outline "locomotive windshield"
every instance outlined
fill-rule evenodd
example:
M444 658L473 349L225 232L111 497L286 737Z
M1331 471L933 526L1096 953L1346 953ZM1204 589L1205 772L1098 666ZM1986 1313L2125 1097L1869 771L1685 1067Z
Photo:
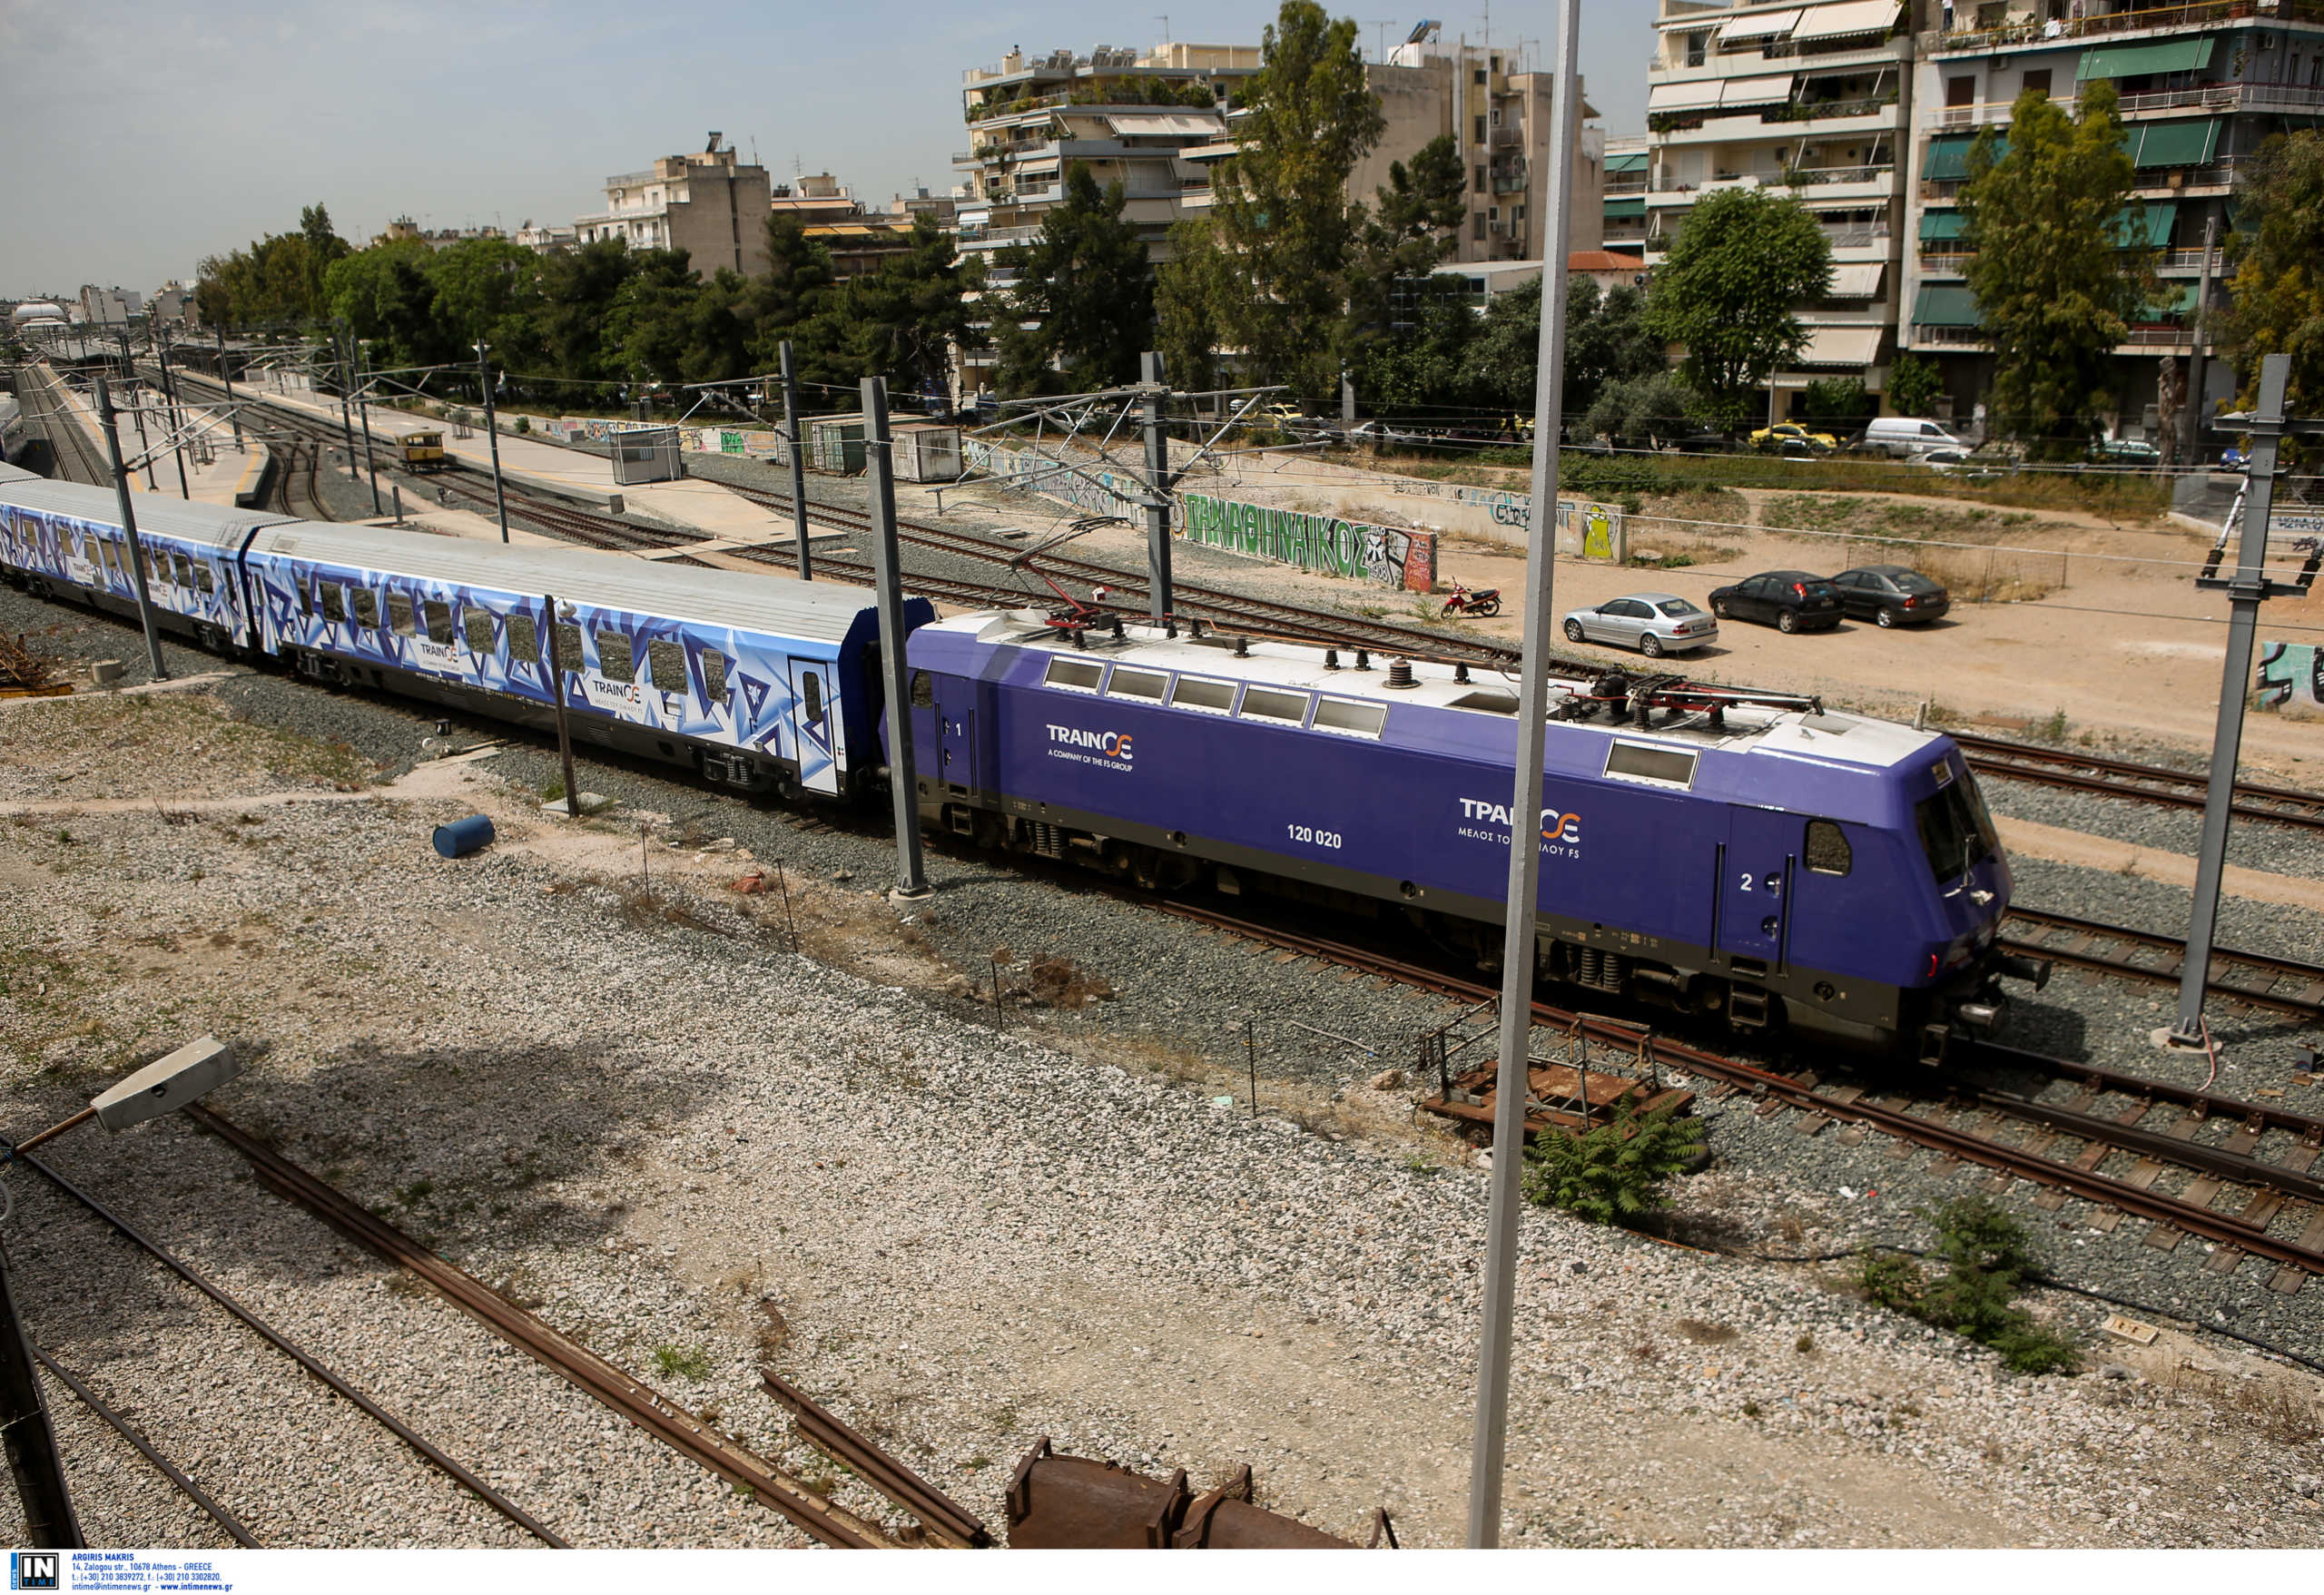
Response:
M1972 775L1965 771L1915 809L1918 831L1935 878L1941 881L1957 879L1999 849L1999 840L1983 798Z

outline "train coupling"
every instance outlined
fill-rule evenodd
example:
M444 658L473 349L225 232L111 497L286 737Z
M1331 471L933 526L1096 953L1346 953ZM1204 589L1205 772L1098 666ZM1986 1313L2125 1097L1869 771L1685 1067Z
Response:
M2052 960L2029 958L2019 954L2004 954L1996 958L1993 966L1995 972L2004 977L2027 981L2038 991L2045 988L2054 967Z

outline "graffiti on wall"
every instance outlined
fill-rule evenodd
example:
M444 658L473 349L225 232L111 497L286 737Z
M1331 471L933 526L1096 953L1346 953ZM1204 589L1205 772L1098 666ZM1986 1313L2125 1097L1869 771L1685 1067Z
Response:
M2261 643L2256 686L2260 707L2280 710L2289 704L2317 709L2324 707L2324 649L2313 645L2292 645L2278 642Z
M1618 506L1598 502L1560 499L1558 553L1570 556L1620 564L1627 560L1627 526L1624 511ZM1426 497L1485 512L1495 524L1521 530L1530 527L1532 506L1530 494L1478 487L1403 478L1390 478L1389 490L1402 496Z
M1036 493L1076 507L1092 514L1118 516L1134 521L1144 514L1143 483L1135 478L1087 464L1080 466L1081 474L1059 468L1059 462L1027 450L1011 448L979 439L964 438L961 443L963 461L969 468L991 478L1006 490Z
M1334 517L1183 493L1179 497L1183 534L1187 539L1330 575L1357 578L1418 591L1429 591L1434 584L1435 539L1433 534L1355 523Z

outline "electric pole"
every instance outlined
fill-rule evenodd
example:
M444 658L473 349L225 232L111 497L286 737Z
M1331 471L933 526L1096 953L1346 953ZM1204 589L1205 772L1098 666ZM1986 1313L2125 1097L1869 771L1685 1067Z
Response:
M510 542L507 517L497 443L497 436L493 392L493 378L487 362L486 343L480 340L477 347L486 421L489 446L495 499L501 537L504 544Z
M1143 404L1144 440L1147 458L1146 510L1149 563L1149 614L1157 625L1166 623L1174 611L1172 582L1168 493L1170 483L1167 441L1163 426L1163 411L1167 390L1164 385L1163 357L1158 351L1145 351L1141 356L1141 381L1146 390Z
M862 381L877 608L890 746L888 762L898 853L897 898L916 899L929 896L919 823L905 629L885 381L874 376Z
M799 418L797 387L792 341L784 339L780 345L780 370L783 383L785 433L794 507L797 542L796 566L800 580L812 581L812 571L808 506Z
M162 657L156 620L150 596L144 556L136 527L129 476L121 452L115 412L106 379L100 374L95 380L100 420L113 469L119 512L130 554L135 601L144 632L152 679L156 682L170 680Z
M361 485L362 478L356 452L350 395L353 384L351 369L344 341L347 332L347 324L343 318L333 322L334 352L339 356L342 425L351 480L358 486Z

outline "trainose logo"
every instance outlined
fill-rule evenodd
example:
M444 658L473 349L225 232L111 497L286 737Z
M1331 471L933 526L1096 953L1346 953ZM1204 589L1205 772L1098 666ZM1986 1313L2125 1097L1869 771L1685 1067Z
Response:
M1541 834L1543 841L1579 843L1581 816L1577 813L1561 813L1545 809L1541 813ZM1482 800L1462 798L1464 818L1472 821L1483 821L1507 827L1512 823L1509 807Z
M1050 724L1047 728L1052 743L1089 751L1125 763L1132 761L1132 734L1115 732L1098 732Z

